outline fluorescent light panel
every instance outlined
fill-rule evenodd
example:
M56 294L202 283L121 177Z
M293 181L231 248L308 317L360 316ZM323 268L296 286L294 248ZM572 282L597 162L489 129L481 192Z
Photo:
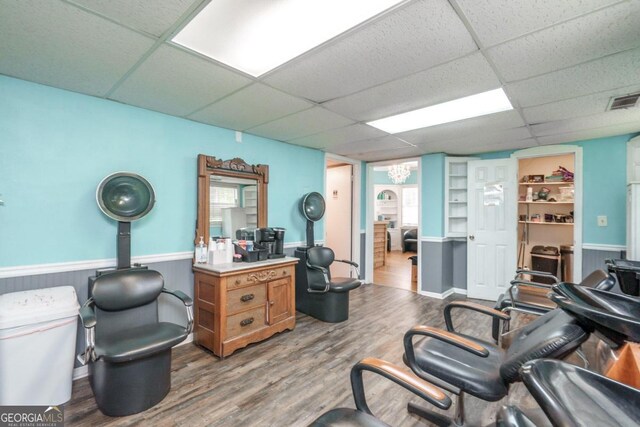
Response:
M513 109L513 108L503 89L497 89L461 98L443 103L369 122L367 124L392 134L413 130L490 114Z
M265 73L378 14L398 3L398 0L245 0L213 0L171 40L176 43L256 77Z

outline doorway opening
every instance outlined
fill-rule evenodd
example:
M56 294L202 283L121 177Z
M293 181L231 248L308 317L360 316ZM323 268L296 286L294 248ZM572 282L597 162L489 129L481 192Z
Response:
M371 215L373 223L373 284L395 287L416 292L418 288L418 249L419 245L418 232L420 202L420 197L418 185L418 161L396 161L390 164L372 166L373 208Z

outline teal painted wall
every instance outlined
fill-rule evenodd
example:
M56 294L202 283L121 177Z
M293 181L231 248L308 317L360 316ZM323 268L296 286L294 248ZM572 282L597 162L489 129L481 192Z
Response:
M388 175L388 171L373 171L372 177L374 185L385 184L395 185L391 180ZM418 179L418 174L416 170L412 170L411 173L403 185L417 185Z
M612 137L573 142L566 145L576 145L583 148L583 239L583 243L622 245L626 245L626 144L634 135L628 134ZM479 158L485 159L508 158L514 151L502 151L498 152L478 154ZM608 227L597 227L597 218L601 215L606 215L608 219Z
M269 204L269 225L287 227L286 242L304 241L304 221L299 212L297 203L301 195L310 191L324 192L324 156L322 152L245 134L242 143L236 143L233 131L202 124L122 104L6 77L0 75L0 192L5 203L0 209L0 267L109 258L115 257L116 223L102 214L96 205L95 189L102 178L115 171L133 171L146 177L156 189L157 204L148 216L134 223L132 229L132 254L139 255L192 251L196 216L196 156L203 153L226 159L239 156L250 164L261 163L270 165ZM316 236L323 236L323 222L316 224Z
M422 156L422 228L421 235L427 237L444 237L444 166L445 155L441 153Z

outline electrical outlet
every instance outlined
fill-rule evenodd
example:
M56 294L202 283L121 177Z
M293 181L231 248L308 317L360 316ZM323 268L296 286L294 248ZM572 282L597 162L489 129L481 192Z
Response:
M607 216L598 216L597 219L597 223L599 227L606 227L608 224L607 220Z
M242 143L242 138L243 136L241 131L236 131L235 134L235 141L238 143Z

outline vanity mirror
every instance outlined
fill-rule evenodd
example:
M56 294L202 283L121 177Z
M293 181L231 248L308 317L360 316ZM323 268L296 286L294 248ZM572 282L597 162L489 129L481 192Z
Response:
M204 237L205 243L211 237L227 237L236 238L236 230L246 227L267 227L267 203L268 165L250 165L240 158L236 158L229 160L221 160L214 157L201 154L198 157L198 210L195 239L196 244L199 240L200 236Z

